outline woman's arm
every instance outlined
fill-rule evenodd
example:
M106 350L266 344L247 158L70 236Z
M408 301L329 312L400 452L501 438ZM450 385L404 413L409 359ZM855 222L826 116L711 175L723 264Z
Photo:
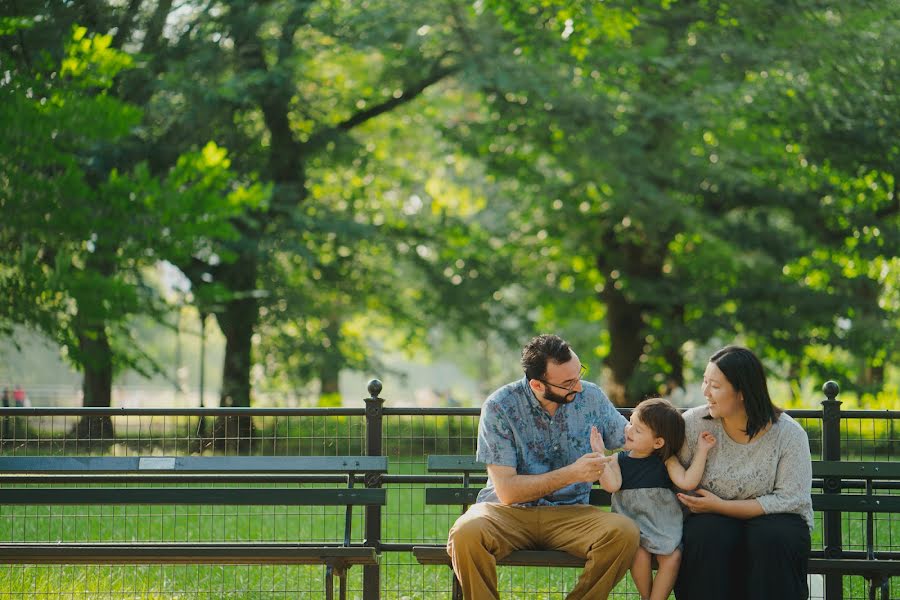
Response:
M779 454L775 477L774 487L771 493L761 496L757 498L766 514L794 512L811 503L811 483L812 479L811 460L807 435L796 423L785 424L789 429L784 433L785 442Z
M716 438L708 431L703 431L698 435L697 448L689 467L685 469L677 457L673 455L666 460L665 465L671 481L679 488L685 490L694 490L699 484L704 471L709 450L716 444Z
M762 506L757 499L739 500L724 500L707 490L699 489L695 495L677 493L678 500L693 513L715 513L739 519L749 519L766 514Z

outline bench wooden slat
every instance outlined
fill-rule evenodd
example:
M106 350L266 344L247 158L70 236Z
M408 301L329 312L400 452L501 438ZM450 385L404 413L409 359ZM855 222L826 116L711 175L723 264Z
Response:
M270 457L262 456L242 457L208 456L158 457L91 457L37 456L16 457L0 457L0 473L67 473L76 472L109 473L135 472L230 473L240 472L261 473L333 473L350 472L363 473L374 472L387 473L388 457L366 456L310 456L296 457L284 456Z
M451 505L474 504L477 498L480 488L426 488L425 493L425 502L429 505ZM590 493L590 504L597 506L609 506L611 502L610 494L599 488L593 488Z
M849 494L812 494L813 509L818 511L829 510L847 512L873 512L877 513L892 512L900 512L900 496Z
M448 472L485 472L486 470L484 463L477 462L473 456L453 455L429 455L427 461L429 471L437 473Z
M218 543L29 543L0 543L0 563L5 564L173 564L177 563L204 564L311 564L372 565L378 564L378 556L373 548L359 547L319 546L272 542Z
M474 504L480 489L476 488L426 488L425 493L425 501L427 505L451 505Z
M808 562L810 573L825 574L830 573L846 575L861 575L869 577L876 575L888 574L892 576L900 576L900 561L891 560L845 558L835 559L811 558Z
M0 488L0 504L84 505L89 504L107 504L232 505L326 505L337 506L350 504L357 505L386 505L386 490L382 488L319 488L311 489L289 488L199 488L145 487L111 488L93 487L84 488Z
M504 566L547 566L584 567L585 560L564 552L549 550L522 550L513 552L509 555L497 561L497 565ZM450 565L451 561L444 546L415 546L412 551L416 559L420 564L429 565Z
M837 477L851 479L900 479L900 462L876 462L866 463L860 462L812 461L812 471L814 477Z

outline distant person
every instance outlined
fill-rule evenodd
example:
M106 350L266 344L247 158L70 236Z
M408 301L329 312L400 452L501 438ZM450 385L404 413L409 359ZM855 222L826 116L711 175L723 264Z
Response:
M807 434L797 422L771 402L762 363L749 349L730 345L713 354L705 370L702 388L707 404L685 412L686 440L679 457L683 465L688 465L701 450L700 434L707 431L716 438L716 445L708 451L706 467L696 494L679 493L678 498L691 512L684 523L682 561L675 587L676 599L683 600L705 599L712 600L799 600L808 598L807 575L813 514L811 499L811 460Z
M588 504L592 484L598 480L608 460L601 453L591 451L591 434L602 436L606 447L619 448L624 442L625 421L598 386L581 379L585 372L578 357L564 340L554 335L541 335L531 340L522 351L523 378L500 388L488 397L481 410L476 458L487 465L488 481L477 500L450 530L447 549L466 600L499 599L495 563L515 550L534 549L562 550L586 560L585 568L567 599L604 600L628 569L638 547L639 531L632 520Z
M700 482L709 450L715 445L715 438L708 432L701 433L697 442L697 451L689 468L685 469L675 454L683 446L685 438L685 423L679 411L666 399L654 398L641 402L632 412L629 425L625 428L625 443L622 451L612 457L600 478L600 483L604 490L611 493L613 510L634 520L640 528L640 545L631 567L632 577L642 600L667 600L672 590L679 570L681 551L683 513L672 486L686 490L694 490ZM606 450L599 434L592 437L592 448L600 453ZM653 578L651 562L654 555L658 563L657 577Z
M16 385L13 394L13 399L16 407L23 407L27 405L28 399L25 391L20 385Z
M10 393L8 387L4 387L2 394L2 403L3 407L10 407L11 398Z

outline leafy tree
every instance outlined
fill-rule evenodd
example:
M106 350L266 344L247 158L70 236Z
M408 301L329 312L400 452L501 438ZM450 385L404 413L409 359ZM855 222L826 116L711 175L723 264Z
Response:
M36 327L58 342L70 360L84 372L83 390L85 406L109 406L113 373L124 368L155 369L153 362L132 343L128 317L137 314L160 315L163 308L156 293L143 283L142 269L160 260L177 260L202 250L212 238L227 238L234 233L228 220L249 204L261 202L265 195L261 186L234 186L225 152L210 143L197 153L183 155L163 177L155 177L143 162L124 172L114 166L116 145L140 122L140 111L110 94L116 76L131 64L130 57L112 48L110 35L90 35L84 27L76 27L59 63L50 52L31 58L23 41L11 47L10 63L17 66L0 89L6 96L0 116L8 135L0 149L5 175L2 198L4 207L3 244L8 250L2 285L15 300L3 321ZM107 420L84 420L78 432L105 439L112 431ZM24 28L18 24L10 34L20 34Z
M854 315L855 292L866 286L872 301L880 297L878 278L840 276L840 285L816 288L805 284L797 266L816 251L833 257L846 256L848 244L822 223L842 220L832 208L820 206L818 192L806 177L784 167L792 160L791 132L797 107L780 113L767 102L753 102L760 74L783 69L797 58L789 44L797 33L810 37L818 24L813 15L830 9L813 2L801 5L702 2L582 3L530 3L484 2L507 34L493 37L495 60L486 69L482 89L492 111L461 140L528 199L514 219L523 224L515 240L547 257L545 282L556 289L551 301L542 290L543 322L554 327L573 327L596 346L610 372L614 399L629 403L682 385L686 344L737 336L753 339L775 356L795 359L826 340L858 353L869 350L841 332L841 324ZM883 48L883 38L858 29L874 56ZM865 19L839 20L841 31L857 29ZM783 86L769 77L764 94L778 95ZM869 21L878 22L884 5L868 6ZM849 185L846 172L836 180Z

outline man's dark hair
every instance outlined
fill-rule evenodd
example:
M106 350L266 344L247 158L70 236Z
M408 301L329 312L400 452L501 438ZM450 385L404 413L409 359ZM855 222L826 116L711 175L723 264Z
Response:
M685 442L685 424L683 418L677 409L667 400L660 398L653 398L642 401L634 410L637 418L651 430L654 436L664 439L664 445L653 452L664 462L679 451Z
M735 390L743 394L744 408L748 416L746 434L751 439L769 424L776 422L783 411L774 405L770 397L764 370L761 362L750 349L732 345L721 349L712 355L709 362L716 365Z
M555 363L562 364L572 359L572 353L568 343L558 336L550 334L543 334L533 338L523 349L521 363L527 379L542 379L546 375L548 359Z

